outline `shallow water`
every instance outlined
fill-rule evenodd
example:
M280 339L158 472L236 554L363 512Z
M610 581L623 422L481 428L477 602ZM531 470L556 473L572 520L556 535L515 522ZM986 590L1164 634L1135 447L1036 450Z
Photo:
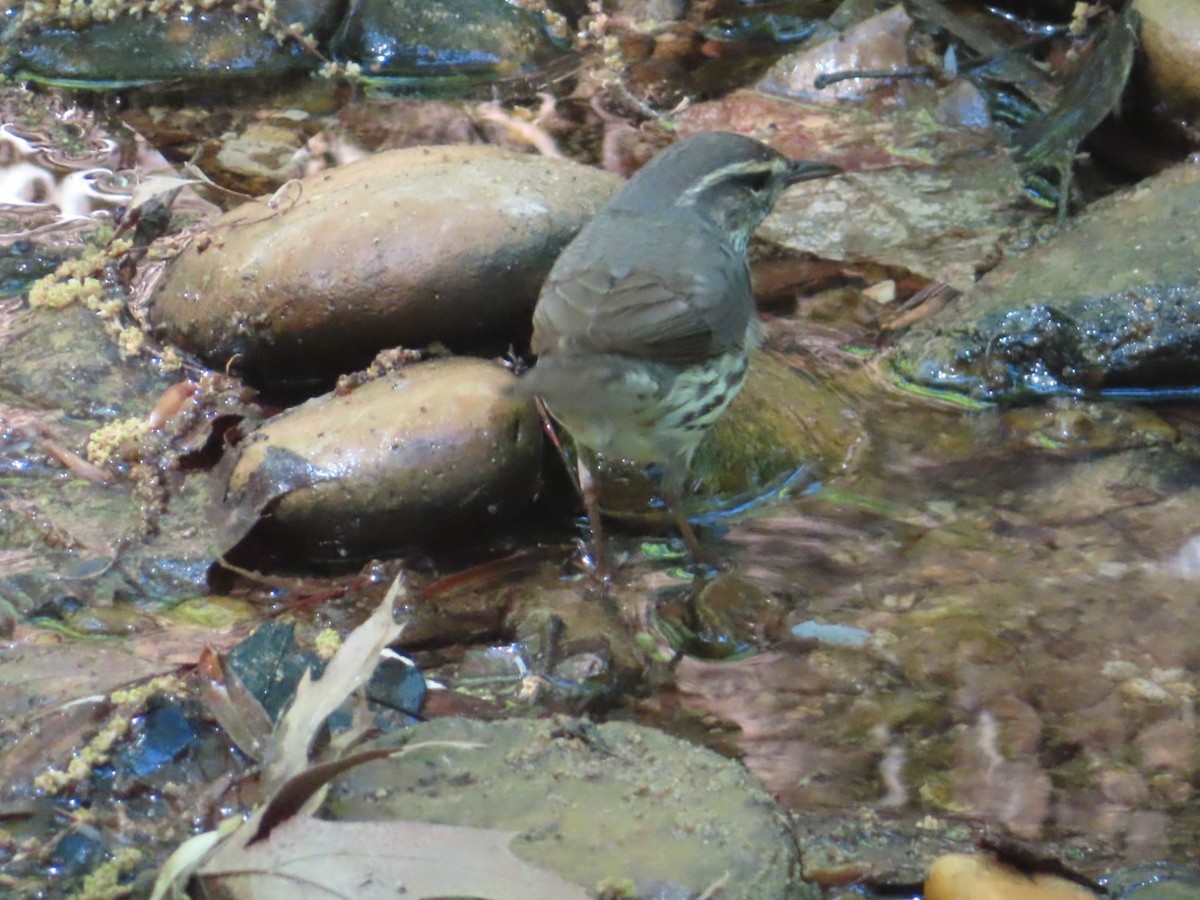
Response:
M736 651L722 662L686 655L652 697L624 703L619 712L739 755L789 810L857 815L866 807L908 828L949 829L955 821L1002 823L1025 839L1063 838L1094 853L1095 862L1194 859L1200 834L1194 785L1200 782L1194 700L1200 681L1200 619L1193 613L1200 568L1200 481L1196 464L1197 417L1192 409L1059 401L1026 410L972 410L906 395L878 374L848 368L820 373L845 391L863 431L842 469L704 530L721 574L700 607L713 641ZM144 151L77 134L78 155L49 162L33 131L9 125L0 131L0 177L7 246L19 238L73 233L81 219L120 201L132 162L148 166ZM619 606L639 605L672 628L702 586L679 568L674 544L616 530L611 547L620 564L611 593ZM483 577L481 593L534 594L555 587L596 599L586 577L561 577L572 570L571 527L559 517L540 531L564 542L531 551L532 538L517 528L508 545L533 554L538 564Z

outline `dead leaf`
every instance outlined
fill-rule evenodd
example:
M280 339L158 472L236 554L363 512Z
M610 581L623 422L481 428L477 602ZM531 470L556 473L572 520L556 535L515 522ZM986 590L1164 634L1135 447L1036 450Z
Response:
M202 183L197 179L180 178L175 176L155 175L143 178L139 181L127 203L127 209L131 211L143 207L151 201L156 199L163 200L169 205L182 188Z
M292 703L279 720L265 755L263 784L269 792L308 767L311 746L323 723L353 692L366 684L379 661L381 652L398 637L402 629L395 621L393 612L397 595L408 592L400 575L396 577L383 601L370 618L350 634L316 682L307 671L298 686Z
M271 718L258 699L251 694L233 668L226 665L211 648L206 648L197 669L202 676L201 697L209 712L242 752L257 762L262 762L273 728Z
M150 900L162 900L166 898L173 900L186 900L187 896L185 888L193 873L203 861L209 852L241 824L239 817L231 816L221 822L217 829L194 836L179 846L165 862L158 875Z
M239 900L304 900L308 898L351 897L361 900L412 898L472 897L482 900L584 900L590 895L578 886L518 858L508 848L514 834L508 832L416 822L332 822L308 818L294 818L283 823L271 833L271 839L241 848L227 841L197 872L217 894Z
M366 684L379 661L382 650L398 637L402 629L395 621L393 612L397 596L405 589L402 576L397 576L375 613L349 635L317 681L312 680L310 671L304 674L288 709L281 715L264 748L258 735L267 734L258 718L251 712L242 738L258 750L264 762L263 787L271 799L233 833L229 842L240 846L264 838L279 820L302 813L305 807L317 804L328 779L356 762L349 761L324 767L311 767L309 757L312 743L327 717L340 706L352 692ZM205 697L212 709L225 712L228 723L240 720L246 711L237 712L231 695L215 689L211 677L218 664L214 657L208 654L202 658L201 672L209 676ZM177 849L176 854L190 852L191 841ZM181 877L186 881L191 869L186 866ZM168 866L176 861L173 853ZM234 673L224 672L227 679Z

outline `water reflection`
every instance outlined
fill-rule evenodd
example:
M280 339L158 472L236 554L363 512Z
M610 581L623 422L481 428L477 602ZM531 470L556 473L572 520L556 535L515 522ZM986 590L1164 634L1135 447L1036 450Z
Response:
M1107 452L1070 440L1071 452L1046 451L1034 431L1005 430L1002 412L953 416L914 406L905 411L876 403L869 454L856 475L734 526L727 537L737 571L787 600L790 627L814 621L855 629L870 636L861 648L819 640L804 629L753 658L723 663L683 661L671 712L718 720L748 765L785 804L795 809L872 807L1004 823L1015 834L1035 839L1075 834L1105 841L1129 859L1170 858L1191 845L1179 816L1195 796L1200 625L1194 613L1195 524L1200 507L1193 457L1167 419L1150 431L1127 430L1124 448ZM1154 411L1128 410L1124 414L1157 417Z
M80 140L65 144L43 131L22 128L10 122L0 126L0 207L39 207L55 209L62 221L91 217L99 210L111 209L129 197L112 171L121 159L117 142L105 136L95 135L88 136L82 126L75 127Z

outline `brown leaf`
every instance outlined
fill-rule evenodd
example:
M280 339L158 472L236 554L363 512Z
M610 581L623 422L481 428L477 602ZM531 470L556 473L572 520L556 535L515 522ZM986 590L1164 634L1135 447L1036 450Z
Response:
M233 668L225 665L212 648L206 648L198 667L199 673L204 676L201 685L201 697L208 711L243 753L258 762L262 762L273 727L270 716L256 697L251 694Z

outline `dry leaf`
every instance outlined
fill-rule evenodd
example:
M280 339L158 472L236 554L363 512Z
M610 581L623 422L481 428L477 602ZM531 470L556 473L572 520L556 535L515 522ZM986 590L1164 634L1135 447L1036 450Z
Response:
M270 716L259 701L251 694L233 668L224 664L213 650L207 647L197 668L204 677L201 686L201 695L207 709L225 732L243 753L258 762L262 762L273 726Z
M308 898L353 897L357 900L468 897L483 900L585 900L590 895L583 889L518 858L508 849L513 835L508 832L416 822L334 822L297 817L279 825L269 839L240 849L234 841L227 842L200 868L198 875L222 896L244 900L304 900Z
M127 204L127 210L132 211L142 207L151 201L160 198L166 199L168 204L173 201L172 192L177 193L185 187L201 183L198 179L179 178L175 176L156 175L146 177L140 180L136 186Z
M373 615L349 635L318 681L314 682L306 671L288 710L281 716L265 750L263 785L272 797L249 818L226 820L217 831L199 835L180 846L164 865L156 884L154 898L181 896L200 858L216 845L216 853L250 852L245 847L272 846L273 828L308 821L301 813L318 804L329 778L348 767L380 756L379 751L318 766L309 765L310 746L327 717L355 690L365 685L378 663L382 650L398 636L402 629L394 620L394 602L404 587L401 575L397 577Z
M312 680L310 673L305 673L289 708L280 718L265 756L263 784L268 793L308 767L311 746L323 723L345 700L352 692L366 684L379 661L381 652L398 637L403 628L394 621L395 600L401 591L407 592L400 575L396 577L383 601L370 618L350 634L317 681Z

